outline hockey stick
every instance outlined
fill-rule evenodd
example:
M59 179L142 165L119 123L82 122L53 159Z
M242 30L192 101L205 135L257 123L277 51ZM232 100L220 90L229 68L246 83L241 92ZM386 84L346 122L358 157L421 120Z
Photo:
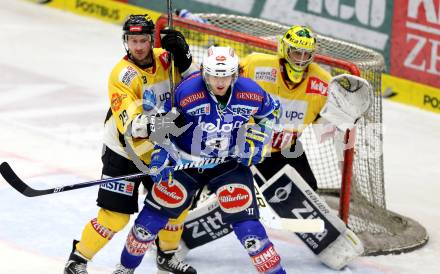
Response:
M69 185L62 186L46 189L39 190L31 187L22 180L18 176L7 162L3 162L0 166L0 173L6 181L8 183L15 189L22 194L28 197L32 197L39 196L73 190L92 186L107 183L109 183L121 180L127 180L139 178L146 176L149 176L149 174L141 172L128 175L121 176L97 180L76 183ZM195 168L205 166L213 165L223 163L230 159L230 157L224 157L220 158L207 158L196 162L192 162L175 166L173 170L181 170L191 168Z
M284 218L275 213L273 209L269 205L256 181L254 180L254 185L257 201L260 211L265 210L269 210L273 216L276 216L276 218L271 218L267 220L263 216L263 214L260 215L260 219L270 227L278 228L278 227L291 232L298 233L320 233L324 231L324 221L321 219L298 219ZM251 169L253 173L259 172L254 166ZM272 222L275 222L275 227L274 225Z
M298 233L320 233L324 231L324 221L321 219L296 219L280 218L281 227L286 230L291 232Z
M169 80L170 84L170 94L171 106L173 109L174 105L174 87L175 81L174 77L175 71L174 62L174 58L171 52L169 52L170 60ZM167 0L167 6L168 24L168 28L172 29L173 27L173 22L172 13L173 15L172 9L172 5L171 0Z

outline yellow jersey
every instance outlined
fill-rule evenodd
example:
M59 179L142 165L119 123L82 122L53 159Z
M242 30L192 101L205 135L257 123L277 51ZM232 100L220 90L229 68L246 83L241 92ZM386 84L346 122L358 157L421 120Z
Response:
M110 106L111 106L107 115L104 130L104 144L112 150L122 156L128 159L130 158L124 148L125 144L124 135L128 127L134 118L140 114L155 114L162 111L165 101L171 96L169 75L170 63L168 52L160 48L154 48L153 53L154 59L153 64L150 68L142 69L129 60L127 56L120 60L115 66L111 72L108 83L108 94ZM148 139L142 138L127 138L136 153L145 163L149 164L153 145ZM175 73L175 81L181 80L179 74Z
M256 81L262 88L280 102L280 124L283 130L283 137L275 132L273 143L274 151L291 143L294 143L298 132L300 132L308 125L316 120L320 111L325 104L327 99L327 91L328 85L331 75L316 63L311 63L306 72L303 81L292 87L284 78L283 67L282 61L278 56L260 53L253 53L240 60L241 74Z

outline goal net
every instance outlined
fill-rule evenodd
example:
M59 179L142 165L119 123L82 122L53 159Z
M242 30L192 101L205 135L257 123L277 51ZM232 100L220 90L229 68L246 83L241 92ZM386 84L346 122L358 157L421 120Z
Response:
M412 219L387 210L385 198L382 141L382 112L381 79L384 63L382 55L369 49L318 34L318 45L315 60L332 74L349 73L363 77L371 83L373 88L373 104L369 111L359 122L355 132L355 147L345 152L346 156L342 162L345 167L341 173L340 162L335 147L340 141L334 140L318 143L312 131L307 128L300 137L318 183L319 192L333 209L343 212L349 212L347 218L341 217L362 240L365 246L365 255L375 255L406 252L422 246L427 242L428 236L425 228ZM173 19L174 28L182 32L190 46L194 62L200 63L208 47L213 45L233 47L241 58L253 52L260 52L274 54L277 50L277 39L290 27L264 20L240 16L219 14L196 14L208 21L208 24L198 23L177 17ZM167 16L158 18L156 34L167 25ZM352 188L348 199L341 199L341 190L348 186ZM161 40L156 36L157 47Z

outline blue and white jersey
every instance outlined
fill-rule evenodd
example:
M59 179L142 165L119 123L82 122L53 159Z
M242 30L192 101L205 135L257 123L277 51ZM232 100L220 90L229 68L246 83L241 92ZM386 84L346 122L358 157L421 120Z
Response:
M206 157L224 157L234 155L235 147L240 134L242 139L244 135L244 126L252 117L257 123L262 120L270 123L274 123L279 109L279 104L254 81L247 78L239 77L233 86L229 100L222 110L216 98L216 97L208 91L200 72L192 75L178 85L175 91L175 105L180 113L184 115L186 123L191 125L184 133L179 136L172 139L174 144L187 153L195 156ZM165 105L165 110L170 111L170 100Z

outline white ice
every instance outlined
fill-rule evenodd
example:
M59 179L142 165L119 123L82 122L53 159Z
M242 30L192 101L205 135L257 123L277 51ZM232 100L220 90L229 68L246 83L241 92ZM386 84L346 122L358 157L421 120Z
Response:
M106 85L109 72L123 54L120 27L22 1L2 1L0 12L0 123L2 130L0 137L0 160L10 162L19 174L35 187L46 187L99 178L101 165L100 160L102 133L102 123L108 107ZM390 209L419 221L427 228L430 235L430 242L421 249L407 254L359 258L340 273L375 274L435 274L440 273L440 215L439 211L440 175L440 116L413 108L384 101L384 150L387 204ZM72 238L78 238L85 223L96 214L96 187L33 198L25 198L0 179L0 273L23 273L44 274L61 273L70 250ZM189 260L202 274L213 273L254 273L248 257L233 236L228 237L195 250L189 256ZM307 248L293 236L284 232L271 230L270 234L282 257L288 273L337 273L322 266ZM89 273L110 273L118 261L127 232L128 227L112 240L95 258L90 264ZM137 273L154 273L154 265L152 256L147 255Z

